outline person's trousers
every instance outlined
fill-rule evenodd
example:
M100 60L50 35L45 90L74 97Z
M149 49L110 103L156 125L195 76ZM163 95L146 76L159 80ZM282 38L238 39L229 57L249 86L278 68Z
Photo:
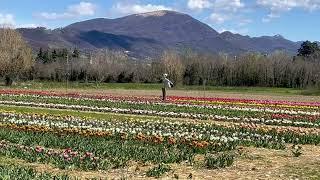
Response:
M162 100L165 101L166 99L166 89L164 88L162 88Z

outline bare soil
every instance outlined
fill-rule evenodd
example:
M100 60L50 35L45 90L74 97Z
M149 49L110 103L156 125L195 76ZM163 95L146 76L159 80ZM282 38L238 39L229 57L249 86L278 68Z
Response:
M188 179L191 175L193 179L206 179L210 180L217 179L320 179L320 146L313 146L307 145L303 147L303 154L299 157L293 157L289 147L285 150L274 150L259 148L244 147L241 151L242 153L237 157L235 162L232 166L227 168L210 170L205 168L204 166L202 157L197 157L198 161L192 166L185 163L179 164L170 164L172 170L161 177L160 179L174 179L178 177L180 179ZM89 171L89 172L74 170L63 170L55 168L50 165L34 163L27 163L24 161L15 159L15 160L10 159L10 163L13 163L31 167L35 169L39 172L47 172L55 174L67 174L70 176L82 179L98 178L99 179L155 179L146 176L146 171L154 165L150 164L146 164L134 162L130 162L127 167L120 169L114 169L107 171Z

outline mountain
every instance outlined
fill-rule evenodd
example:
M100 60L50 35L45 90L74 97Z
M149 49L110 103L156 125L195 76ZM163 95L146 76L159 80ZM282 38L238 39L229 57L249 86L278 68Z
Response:
M17 29L29 44L30 45L34 48L38 49L39 47L48 48L56 48L71 47L73 44L67 41L58 34L51 30L47 30L46 28L40 27L38 28L23 28Z
M142 59L159 56L163 51L172 49L180 51L188 48L199 52L210 53L218 53L222 52L226 53L237 54L250 51L268 53L277 50L284 50L295 54L300 44L284 39L281 35L272 36L252 37L235 34L228 32L219 33L209 26L201 22L186 14L172 11L156 11L154 12L136 14L114 19L99 18L75 23L62 28L52 30L48 30L44 28L25 29L17 29L32 47L37 50L39 47L48 48L72 48L76 47L84 51L89 51L107 48L129 52L131 56Z
M290 53L296 53L298 48L300 47L300 43L298 42L293 42L289 40L286 39L280 35L255 37L243 36L239 34L234 34L228 31L224 32L219 35L226 41L240 48L241 47L246 50L252 52L258 52L269 53L273 52L277 50L282 50L286 51Z

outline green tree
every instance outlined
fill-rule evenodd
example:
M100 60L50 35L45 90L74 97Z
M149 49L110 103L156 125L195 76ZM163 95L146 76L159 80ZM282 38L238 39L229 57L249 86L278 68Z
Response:
M185 70L183 78L184 78L184 83L187 85L200 85L200 70L199 63L194 63L187 65Z
M76 48L75 48L72 54L72 57L77 58L81 57L80 56L80 51Z
M49 63L50 62L49 51L47 50L43 52L42 59L41 59L43 63Z
M315 42L306 41L302 43L301 46L298 51L298 56L308 57L320 51L320 49L317 43Z
M62 49L61 53L61 57L65 59L66 59L69 53L68 49L64 48L65 49Z
M51 54L52 60L54 61L58 56L58 54L56 50L54 49Z
M44 49L40 48L38 54L37 55L37 59L42 59L43 57L43 50Z

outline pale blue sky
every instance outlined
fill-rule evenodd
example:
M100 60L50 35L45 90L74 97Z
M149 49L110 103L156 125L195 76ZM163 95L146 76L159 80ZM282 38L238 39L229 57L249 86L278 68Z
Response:
M186 13L203 22L208 24L216 30L220 32L227 30L245 35L256 36L281 34L286 38L294 41L303 40L320 41L320 0L220 0L124 0L88 0L84 1L74 0L0 0L0 24L10 24L16 27L28 27L43 26L51 28L63 27L71 23L84 20L98 17L113 18L124 16L130 14L165 9L178 11Z

